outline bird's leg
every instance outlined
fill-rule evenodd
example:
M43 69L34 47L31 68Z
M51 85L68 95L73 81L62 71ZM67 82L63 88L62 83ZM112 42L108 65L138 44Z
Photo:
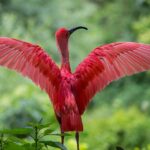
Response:
M76 132L75 136L77 145L77 150L79 150L79 132Z
M64 133L65 132L61 131L61 143L64 144Z

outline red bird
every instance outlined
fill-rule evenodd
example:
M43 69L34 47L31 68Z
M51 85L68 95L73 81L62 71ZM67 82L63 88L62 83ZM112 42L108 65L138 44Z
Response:
M84 60L84 61L79 64L74 73L71 72L69 57L68 41L71 34L75 31L79 29L88 29L85 27L80 26L69 30L62 28L58 29L56 33L56 39L57 45L61 55L61 59L62 63L60 69L52 59L40 46L18 40L5 37L0 37L0 65L13 69L21 73L25 76L29 77L32 81L39 85L41 89L45 90L49 96L52 102L56 116L60 125L61 132L74 131L76 132L77 149L79 150L79 132L83 131L83 127L81 117L85 110L92 97L99 91L106 87L109 83L122 77L127 76L150 69L150 45L143 44L131 42L118 42L96 47ZM64 142L64 138L62 135L62 143Z

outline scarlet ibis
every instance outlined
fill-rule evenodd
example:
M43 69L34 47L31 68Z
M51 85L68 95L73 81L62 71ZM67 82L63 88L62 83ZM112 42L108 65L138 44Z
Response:
M53 105L56 116L60 125L61 131L62 133L70 131L75 131L76 135L77 149L79 150L79 132L83 131L83 127L81 117L85 110L92 97L99 91L100 91L105 87L111 82L125 76L127 76L150 69L150 45L132 42L117 42L97 47L77 66L76 70L72 73L70 68L69 55L68 42L70 35L74 32L79 29L83 29L87 30L87 27L79 26L70 30L63 28L58 29L56 33L56 40L58 49L61 55L61 65L60 69L52 59L40 46L26 42L11 38L3 37L0 38L0 65L17 71L30 78L34 82L39 85L41 89L45 90L49 96ZM61 140L64 144L64 136L62 134Z

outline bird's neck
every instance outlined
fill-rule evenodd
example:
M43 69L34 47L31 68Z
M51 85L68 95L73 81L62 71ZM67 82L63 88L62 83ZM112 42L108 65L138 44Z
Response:
M61 51L62 59L61 67L62 69L67 71L70 72L71 72L71 70L69 58L69 51L67 47L65 50Z
M67 63L63 63L61 67L63 71L64 70L68 72L71 72L70 63L69 62Z
M67 38L63 38L59 37L56 36L56 40L58 49L61 55L61 69L65 70L69 72L71 72L70 64L69 59L69 54L68 43L68 39Z

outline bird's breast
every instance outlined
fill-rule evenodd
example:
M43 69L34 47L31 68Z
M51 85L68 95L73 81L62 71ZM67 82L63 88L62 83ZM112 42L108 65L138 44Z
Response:
M58 90L57 105L55 105L57 110L58 113L59 111L59 114L73 112L71 111L76 112L78 111L75 98L74 92L72 87L73 85L73 78L71 74L66 75L66 74L62 76L62 78L59 89Z

